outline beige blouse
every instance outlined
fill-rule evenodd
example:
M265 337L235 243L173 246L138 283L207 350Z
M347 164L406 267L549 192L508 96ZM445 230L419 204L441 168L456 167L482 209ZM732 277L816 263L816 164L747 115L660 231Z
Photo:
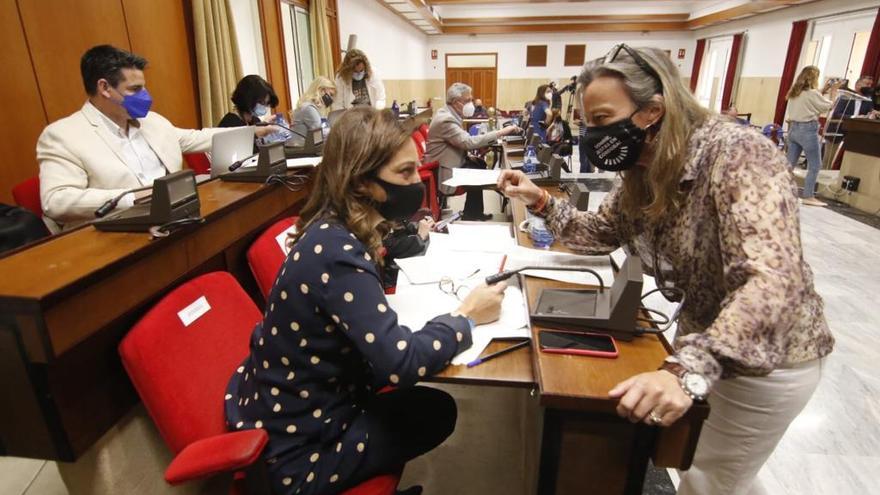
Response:
M817 90L812 89L804 91L799 95L788 101L787 112L788 110L788 120L796 122L808 122L817 120L819 116L823 115L831 109L832 101L828 99Z
M824 317L823 302L814 289L812 272L803 257L795 186L786 159L769 139L746 127L714 117L695 130L688 143L688 158L679 184L688 191L683 206L655 225L623 215L618 205L621 189L615 186L596 213L580 212L565 202L551 201L544 212L552 232L568 247L583 254L605 254L625 245L642 259L645 272L654 275L654 249L663 280L686 291L675 341L676 356L685 368L705 375L710 381L740 375L766 375L773 370L829 355L835 343Z

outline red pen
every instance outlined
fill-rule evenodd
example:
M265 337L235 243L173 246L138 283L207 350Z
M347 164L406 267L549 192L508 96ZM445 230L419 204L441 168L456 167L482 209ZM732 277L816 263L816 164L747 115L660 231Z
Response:
M504 255L502 259L502 261L499 268L498 273L501 273L504 269L506 263L507 257L507 255Z

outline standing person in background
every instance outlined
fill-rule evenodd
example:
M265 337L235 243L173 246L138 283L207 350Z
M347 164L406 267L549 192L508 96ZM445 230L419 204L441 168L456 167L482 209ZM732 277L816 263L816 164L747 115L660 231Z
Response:
M552 97L550 102L552 110L561 110L562 104L562 100L561 95L557 88L557 84L556 81L551 81L548 85L552 92Z
M322 114L326 114L327 110L332 106L336 92L336 85L326 77L318 76L311 84L299 100L297 108L293 113L291 127L294 132L291 139L296 146L304 146L304 137L310 131L322 127Z
M223 128L249 126L261 123L261 119L270 113L271 109L278 105L279 100L271 84L258 75L249 75L241 78L231 96L231 100L234 106L234 110L226 114L216 126ZM255 140L279 131L277 126L262 126L255 129Z
M792 167L796 166L802 150L806 156L808 166L801 201L804 205L817 206L827 205L814 197L818 174L822 162L818 132L819 125L818 118L830 110L837 91L845 82L841 81L826 85L822 92L818 92L819 70L816 66L806 66L802 70L787 94L789 132L787 158ZM827 93L831 99L827 98Z
M345 56L336 74L335 86L337 93L332 109L347 109L353 106L366 105L378 109L384 109L386 105L386 96L384 84L374 71L366 55L361 50L352 49L347 51Z
M546 142L546 130L552 116L550 105L553 97L552 88L548 85L540 85L536 91L536 95L532 103L532 109L530 113L530 124L534 134L540 136L542 142Z

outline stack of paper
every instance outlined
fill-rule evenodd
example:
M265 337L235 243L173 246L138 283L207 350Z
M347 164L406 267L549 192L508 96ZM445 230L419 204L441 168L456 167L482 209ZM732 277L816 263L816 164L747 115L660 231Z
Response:
M610 286L615 278L609 256L588 256L534 249L518 246L510 250L504 268L506 270L515 270L526 266L587 268L596 271L601 277L606 287ZM598 280L590 273L581 271L527 270L522 272L524 275L583 285L598 285Z
M517 246L511 232L510 224L471 224L455 223L449 225L448 229L450 238L448 248L457 251L467 251L501 253L506 253Z
M444 277L455 281L474 280L474 284L478 283L488 276L497 273L504 256L496 253L470 253L449 251L447 252L436 252L416 257L397 259L395 261L406 278L410 285L419 285L439 282Z
M486 169L474 169L454 168L452 171L452 177L443 182L442 184L450 187L471 186L487 186L497 184L500 173L500 169L484 170Z

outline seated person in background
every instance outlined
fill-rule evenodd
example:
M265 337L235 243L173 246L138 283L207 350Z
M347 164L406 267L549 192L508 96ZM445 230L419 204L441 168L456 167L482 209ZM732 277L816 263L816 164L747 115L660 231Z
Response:
M516 126L509 126L502 129L475 136L471 136L463 127L463 119L473 117L474 107L471 86L457 82L451 85L447 91L447 104L435 112L430 125L426 147L425 163L439 162L439 176L440 190L445 194L454 194L456 188L445 186L441 183L452 177L452 169L461 167L468 168L480 168L479 161L468 158L468 151L484 147L500 137L522 131ZM489 220L491 215L483 213L483 192L481 187L466 187L467 193L463 215L463 220ZM484 161L481 168L485 168Z
M386 96L384 84L372 68L368 59L363 51L356 49L352 49L347 51L345 56L336 74L335 86L338 94L332 106L332 110L344 109L364 105L379 109L384 109L386 105Z
M68 229L94 219L96 209L128 190L151 185L155 178L181 170L184 153L209 151L212 136L219 130L193 130L176 128L167 119L150 110L152 99L145 87L144 68L147 62L144 58L109 45L100 45L87 50L80 61L81 74L88 99L80 110L46 127L39 138L36 149L40 170L41 201L46 216ZM124 208L133 206L137 194L131 193L119 200L118 207ZM137 195L149 195L149 190Z
M738 117L738 110L735 106L731 105L728 109L722 112L722 114L732 119L736 122L742 125L749 125L749 122L746 120Z
M326 77L318 76L310 85L299 101L297 108L293 113L291 127L294 131L291 141L295 146L304 146L304 137L310 131L322 127L322 113L326 113L333 103L336 90L335 84Z
M418 157L414 142L393 114L365 107L347 111L334 126L314 182L314 190L300 214L297 233L292 236L291 251L268 298L264 320L257 325L250 339L250 353L230 379L224 408L229 429L264 428L270 439L263 453L273 494L334 495L377 475L398 471L406 462L435 448L453 432L457 414L455 402L446 392L414 384L444 369L452 357L471 346L471 327L498 319L504 287L475 286L454 312L437 316L416 332L399 324L396 312L387 305L380 275L382 238L388 230L388 222L413 215L421 204L423 189L417 169ZM395 389L382 393L376 393L389 385Z
M430 239L429 235L435 223L431 216L426 216L417 223L410 221L400 221L393 223L391 232L383 239L383 246L387 249L384 257L385 265L383 272L384 285L386 289L396 286L399 268L396 263L397 258L406 258L424 255L428 247Z
M479 119L483 119L488 118L488 113L483 105L481 100L477 98L478 99L474 99L474 104L475 108L473 118Z
M553 93L549 85L540 85L537 90L535 98L532 102L532 109L530 115L530 124L534 134L540 136L542 142L546 142L546 131L552 116L550 105L553 95Z
M255 125L262 122L262 118L269 114L270 110L278 105L279 100L273 88L268 82L258 75L248 75L241 79L233 92L231 99L234 105L234 111L227 113L216 126L222 128ZM260 138L278 132L279 128L274 125L255 128L255 138Z

